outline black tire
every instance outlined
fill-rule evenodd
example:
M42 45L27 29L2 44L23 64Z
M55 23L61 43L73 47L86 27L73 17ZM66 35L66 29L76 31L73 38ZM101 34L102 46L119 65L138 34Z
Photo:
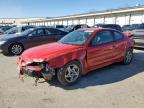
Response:
M130 64L132 62L133 56L133 49L131 48L129 48L126 52L124 57L123 64L126 65Z
M16 55L20 55L24 50L24 49L23 45L18 43L13 43L15 44L11 44L9 48L9 54Z
M78 82L81 77L82 69L80 63L76 61L71 61L73 62L70 62L67 64L62 68L58 70L57 77L60 83L64 86L68 86L73 84L77 82ZM74 70L75 70L74 74L75 73L77 70L77 74L78 74L77 76L76 74L74 75L71 74L70 76L75 77L73 81L69 81L71 80L71 77L68 77L69 75L68 68L72 68L71 71L73 74L72 69L75 68Z

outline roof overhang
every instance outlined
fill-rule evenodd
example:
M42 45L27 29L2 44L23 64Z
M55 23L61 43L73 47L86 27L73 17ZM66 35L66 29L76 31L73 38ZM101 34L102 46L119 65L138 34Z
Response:
M46 19L42 19L36 20L27 21L27 23L30 22L30 23L37 22L51 21L58 20L69 19L73 19L85 17L100 16L109 15L126 13L139 12L144 12L144 6L139 6L141 7L135 7L127 8L117 9L102 11L94 12L82 14L70 15L68 16L54 17ZM23 23L25 23L24 21Z

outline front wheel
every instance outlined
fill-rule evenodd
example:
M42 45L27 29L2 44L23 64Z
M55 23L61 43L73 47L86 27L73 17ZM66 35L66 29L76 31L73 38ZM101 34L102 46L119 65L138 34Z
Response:
M17 43L10 45L9 49L9 53L13 55L20 55L23 51L24 49L22 45Z
M123 64L128 65L126 64L130 64L133 58L133 49L128 49L125 54L123 62Z
M58 79L60 83L64 86L70 85L76 82L80 79L82 70L81 67L80 63L76 61L73 61L69 63L59 70L57 74Z

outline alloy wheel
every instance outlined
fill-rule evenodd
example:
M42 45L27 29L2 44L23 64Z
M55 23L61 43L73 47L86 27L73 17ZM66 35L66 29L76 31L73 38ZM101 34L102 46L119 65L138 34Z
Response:
M125 58L125 63L127 64L131 62L133 55L132 51L130 50L128 51L127 52Z
M74 64L73 64L69 66L68 66L66 71L65 74L65 80L70 83L71 83L77 80L78 76L79 78L80 71L78 66Z
M21 54L21 53L23 50L22 46L18 44L13 44L15 45L12 45L11 49L11 53L15 55L17 55Z

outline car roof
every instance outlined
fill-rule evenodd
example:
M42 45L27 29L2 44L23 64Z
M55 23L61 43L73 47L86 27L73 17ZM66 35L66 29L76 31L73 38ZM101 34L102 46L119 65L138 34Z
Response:
M89 30L92 31L90 30L94 31L107 30L113 30L117 31L117 30L109 28L82 28L77 30L87 30L87 31Z
M57 28L49 27L41 27L39 26L34 28L39 29L49 29L50 28L55 29Z
M106 25L113 25L120 26L118 24L103 24Z
M55 30L63 31L63 30L60 30L56 28L53 28L53 27L36 27L34 28L35 31L36 29L55 29ZM65 32L65 31L64 32Z

